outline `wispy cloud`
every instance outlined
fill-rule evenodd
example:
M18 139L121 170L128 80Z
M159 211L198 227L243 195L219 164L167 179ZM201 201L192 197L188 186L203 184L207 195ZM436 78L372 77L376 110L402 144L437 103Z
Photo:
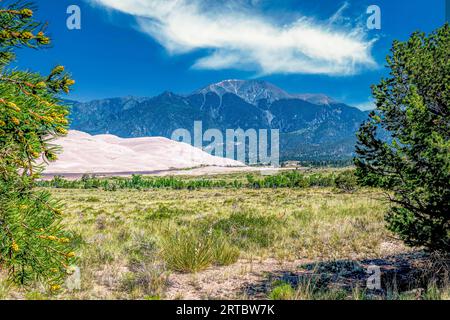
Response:
M338 23L346 20L343 13L351 5L347 2L344 2L342 6L336 11L337 12L328 19L329 23L332 24Z
M140 30L154 38L171 54L181 54L200 49L207 49L208 54L194 63L194 68L211 69L220 69L233 68L251 70L263 74L289 73L340 75L349 75L357 73L362 69L376 67L371 51L374 40L369 40L363 28L337 25L348 5L346 2L328 21L320 22L313 18L304 16L288 24L280 25L269 15L261 13L256 7L259 1L241 0L228 1L226 6L217 6L216 1L204 0L88 0L95 3L136 16Z
M375 101L371 98L370 99L370 100L365 102L354 104L354 106L361 110L366 111L370 110L374 110L376 107Z

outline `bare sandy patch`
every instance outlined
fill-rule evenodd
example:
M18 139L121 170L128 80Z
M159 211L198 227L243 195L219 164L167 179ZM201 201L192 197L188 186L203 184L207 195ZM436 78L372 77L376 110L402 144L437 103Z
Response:
M252 299L256 298L247 295L245 288L259 282L269 274L274 273L279 270L297 270L300 265L306 261L302 260L286 261L281 261L274 259L268 259L262 260L258 259L252 260L240 260L233 265L222 267L214 267L195 274L174 273L168 277L168 287L165 299L201 300L204 299Z

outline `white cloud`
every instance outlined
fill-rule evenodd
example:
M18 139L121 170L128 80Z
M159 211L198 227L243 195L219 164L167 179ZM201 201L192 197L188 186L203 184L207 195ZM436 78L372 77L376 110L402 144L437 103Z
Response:
M374 110L376 107L375 101L373 99L369 99L371 100L364 102L355 104L354 106L363 111Z
M340 30L335 24L348 4L345 4L328 22L320 23L311 18L302 17L287 25L278 25L270 16L260 13L255 7L259 1L250 1L236 0L227 2L227 6L219 6L212 0L89 0L98 4L136 16L140 30L154 38L171 54L181 54L200 49L208 49L209 54L195 62L194 67L208 69L236 68L256 71L263 74L292 73L339 75L349 75L357 73L362 69L375 67L376 65L371 53L373 41L368 40L362 28L344 26Z

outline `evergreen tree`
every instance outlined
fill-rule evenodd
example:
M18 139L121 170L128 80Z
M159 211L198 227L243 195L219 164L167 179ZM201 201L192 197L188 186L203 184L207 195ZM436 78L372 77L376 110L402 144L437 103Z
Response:
M33 8L20 1L9 5L0 2L0 268L7 269L12 280L21 284L31 283L38 280L46 281L53 290L58 290L75 256L71 249L70 235L61 228L61 206L46 192L34 191L35 180L40 176L43 161L56 161L58 147L51 144L52 139L67 134L68 108L61 104L57 96L61 92L68 92L74 82L64 71L62 66L55 67L48 76L9 68L10 63L15 59L14 50L21 48L41 48L50 45L50 39L46 36L43 24L33 21Z
M395 41L387 60L391 75L387 79L383 79L379 85L373 86L373 93L376 100L376 110L370 114L369 120L363 124L358 134L357 155L355 162L359 179L367 185L378 186L388 189L393 205L386 217L389 229L399 235L409 246L423 246L431 250L450 251L450 117L449 109L450 97L450 26L446 24L428 36L422 33L414 33L407 42ZM389 138L382 139L380 133L383 129Z

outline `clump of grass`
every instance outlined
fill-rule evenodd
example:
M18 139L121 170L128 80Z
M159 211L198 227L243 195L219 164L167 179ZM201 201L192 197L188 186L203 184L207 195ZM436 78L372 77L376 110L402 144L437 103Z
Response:
M317 298L320 296L325 296L325 294L326 290L319 285L318 282L318 277L314 276L312 276L307 278L303 277L299 280L298 287L296 291L295 301L296 300L321 300Z
M359 300L370 300L370 296L367 294L367 290L360 287L360 286L357 285L353 287L351 293L351 299L356 301Z
M269 295L269 299L272 300L292 300L294 299L296 295L296 291L289 283L281 282L274 285L276 286L272 289L272 290Z
M159 296L154 296L148 295L150 296L146 296L145 295L144 300L153 301L157 300L161 300L161 297Z
M442 300L442 296L443 292L437 285L436 283L431 283L427 288L427 289L422 296L424 300Z
M349 294L346 290L335 288L331 288L321 282L319 277L314 276L310 277L300 277L295 289L291 284L284 282L279 282L279 284L275 286L269 294L269 298L273 300L344 300L348 298Z
M142 263L138 266L136 265L131 270L131 271L124 274L120 282L120 289L130 294L134 297L160 297L162 296L167 285L167 275L159 265Z
M10 284L6 281L0 280L0 300L6 299L8 297L10 290Z
M175 271L184 272L196 272L208 268L213 262L213 245L210 237L201 236L197 233L190 231L179 231L173 235L165 237L162 244L162 256L168 268Z
M93 196L91 196L89 197L84 200L85 202L96 203L101 202L101 199L97 197Z
M100 266L107 264L111 264L115 259L114 247L106 246L92 246L87 250L86 255L86 259L84 262L89 265L93 265Z
M146 213L145 218L147 220L155 220L170 219L185 215L194 214L190 211L188 211L176 208L171 208L167 206L161 205L155 210L150 210L150 211Z
M153 261L156 259L157 251L157 242L156 238L142 231L138 232L133 232L129 238L130 238L126 245L124 247L124 252L128 257L129 261L131 264L135 261L141 262L144 261Z
M224 266L231 265L237 262L239 258L240 254L240 250L236 247L230 244L227 240L223 239L219 239L214 242L215 246L214 247L214 264L220 266Z
M266 248L270 246L275 239L277 228L281 222L274 216L270 215L263 215L250 211L240 211L231 213L229 217L220 220L215 223L213 227L215 231L217 231L227 235L233 239L233 242L243 249L248 249L253 245L262 248Z
M442 289L442 292L441 296L442 300L446 300L446 301L450 300L450 286L449 284L446 288Z
M48 300L48 297L44 294L42 292L36 291L30 291L25 293L25 299L28 300L35 301L44 300Z
M236 248L232 247L225 239L211 232L200 232L196 230L182 230L171 235L165 236L162 242L162 255L167 267L172 270L180 272L197 272L205 269L213 265L228 265L237 261L239 254Z
M96 226L98 230L105 230L107 226L107 219L106 215L102 214L98 216L96 220Z

